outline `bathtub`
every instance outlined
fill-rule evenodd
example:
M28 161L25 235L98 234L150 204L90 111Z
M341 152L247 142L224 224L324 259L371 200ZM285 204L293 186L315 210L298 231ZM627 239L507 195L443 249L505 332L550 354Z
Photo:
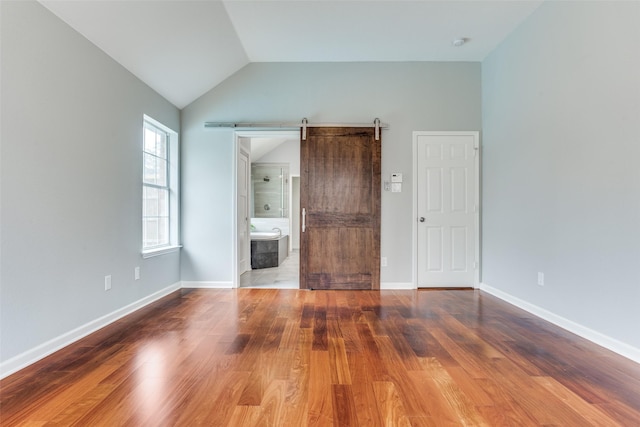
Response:
M277 239L281 237L281 233L277 231L251 231L250 236L251 240L273 240Z
M288 235L282 235L277 231L263 231L255 232L251 232L251 265L252 269L256 269L278 267L288 256Z

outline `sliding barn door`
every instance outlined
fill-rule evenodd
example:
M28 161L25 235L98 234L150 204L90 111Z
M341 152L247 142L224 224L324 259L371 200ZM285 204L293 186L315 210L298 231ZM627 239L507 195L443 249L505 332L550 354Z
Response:
M381 149L380 140L375 140L373 128L350 128L308 127L305 141L301 139L301 205L302 213L300 261L300 287L304 289L379 289L380 273L380 179Z

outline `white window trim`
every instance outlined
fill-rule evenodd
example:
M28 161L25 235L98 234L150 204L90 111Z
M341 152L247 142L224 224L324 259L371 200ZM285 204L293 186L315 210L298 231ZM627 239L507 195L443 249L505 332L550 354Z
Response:
M165 246L158 248L151 249L142 251L142 258L145 259L153 257L171 253L179 251L182 247L182 245L177 245L173 246Z
M180 197L179 193L180 189L179 176L179 136L177 132L147 115L143 115L143 129L146 122L160 129L168 134L168 161L169 171L168 175L169 183L169 230L170 236L168 245L161 246L145 249L141 249L142 258L149 258L179 251L182 246L180 243ZM145 183L142 175L140 181L142 187ZM142 222L142 211L139 218ZM142 240L142 229L140 237ZM144 142L144 133L143 135L143 144Z

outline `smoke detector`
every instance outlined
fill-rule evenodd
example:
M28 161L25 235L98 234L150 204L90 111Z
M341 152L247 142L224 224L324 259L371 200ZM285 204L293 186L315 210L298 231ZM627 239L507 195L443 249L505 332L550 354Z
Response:
M452 45L455 47L459 47L464 45L468 40L467 38L457 38L452 40Z

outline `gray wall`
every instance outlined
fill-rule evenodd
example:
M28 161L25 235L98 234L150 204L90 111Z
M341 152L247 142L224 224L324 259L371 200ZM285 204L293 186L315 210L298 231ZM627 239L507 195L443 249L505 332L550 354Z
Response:
M304 116L314 122L372 122L377 116L391 127L383 132L382 153L382 173L385 180L393 172L405 173L405 182L402 193L382 192L381 255L388 257L388 266L382 269L382 282L411 282L412 254L411 242L412 222L412 132L416 130L480 130L481 124L480 63L255 63L247 66L183 110L182 118L183 202L183 238L182 279L188 281L209 281L232 282L232 214L234 138L232 130L204 130L204 121L299 122Z
M483 156L483 283L564 318L640 349L640 267L640 49L640 2L546 2L497 49L482 63ZM536 285L537 272L545 273L545 287Z
M145 260L141 259L141 141L143 112L179 131L179 111L39 4L34 2L1 2L2 77L1 84L1 221L0 360L4 362L50 340L180 281L178 253ZM112 274L112 290L104 292L104 275ZM134 266L141 266L141 280L134 282Z

